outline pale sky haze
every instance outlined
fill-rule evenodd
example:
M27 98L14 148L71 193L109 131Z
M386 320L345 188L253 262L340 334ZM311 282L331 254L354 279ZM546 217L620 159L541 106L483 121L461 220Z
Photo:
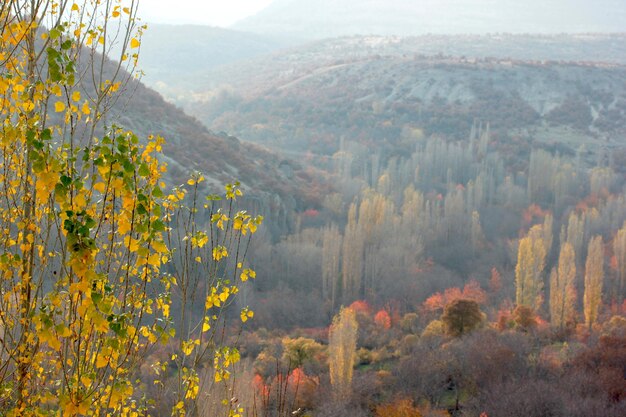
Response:
M139 16L146 23L192 24L199 24L226 27L241 19L254 14L271 3L273 0L141 0L139 7Z

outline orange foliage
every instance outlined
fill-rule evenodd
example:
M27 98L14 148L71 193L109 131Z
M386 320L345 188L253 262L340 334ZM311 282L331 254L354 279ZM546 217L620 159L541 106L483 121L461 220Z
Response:
M480 284L475 280L470 280L464 287L462 292L458 287L447 288L442 295L440 292L434 294L423 303L423 307L428 311L432 311L443 310L444 307L450 303L458 299L465 299L474 301L480 304L485 304L487 297L485 291L481 289Z
M577 203L575 210L578 213L587 212L591 208L598 207L601 201L601 199L606 200L610 195L606 189L602 189L600 194L591 194L584 199Z
M549 329L550 328L550 324L540 316L536 316L536 320L537 328L542 331L545 331Z
M432 409L428 404L421 406L413 406L413 401L409 399L396 399L395 401L377 406L375 409L375 417L421 417L425 416L434 417L450 417L450 414L445 410Z
M252 385L255 391L255 395L263 399L268 397L270 392L270 386L266 385L264 380L262 376L256 373L252 381Z
M526 226L530 226L533 222L534 219L541 219L550 212L541 209L541 207L535 204L531 204L523 213L522 216L523 224Z
M462 298L471 300L475 301L479 304L483 304L486 302L487 298L485 291L481 288L479 283L473 279L465 284L462 295Z
M376 407L375 412L376 417L423 417L419 409L413 406L413 402L409 399L400 399L388 404L380 405Z
M375 323L380 327L387 330L391 327L391 318L388 312L384 310L379 310L374 317L374 319Z
M348 308L352 310L356 313L362 313L367 315L371 314L371 307L367 301L363 300L357 300L352 303Z
M494 266L491 270L491 276L489 284L489 289L491 293L496 293L500 291L502 287L502 282L500 273L499 273L495 267Z
M617 258L614 254L610 259L610 268L615 271L619 270L618 269Z
M288 376L287 383L290 394L295 396L295 404L302 407L309 408L313 407L315 400L315 394L319 385L319 377L311 377L305 374L304 370L301 368L295 368Z
M303 216L305 217L314 218L318 216L319 215L319 211L318 210L313 208L309 208L303 212Z
M496 327L499 331L503 331L506 330L511 327L512 317L510 309L500 309L497 313Z

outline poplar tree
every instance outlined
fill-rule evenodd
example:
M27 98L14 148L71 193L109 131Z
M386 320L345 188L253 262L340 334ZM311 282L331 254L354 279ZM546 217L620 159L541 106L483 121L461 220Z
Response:
M624 298L624 294L626 287L626 221L623 226L618 231L613 241L613 250L616 262L617 272L617 282L615 286L617 294L617 302L619 303Z
M518 248L517 264L515 270L516 294L516 302L517 306L524 305L534 309L538 309L542 302L543 282L543 271L545 267L546 251L544 244L542 225L535 225L530 230L527 236L520 240Z
M571 323L575 320L575 303L576 299L575 280L576 275L575 254L573 247L569 242L564 242L561 248L559 256L558 267L552 270L550 278L550 315L552 325L562 329L566 324Z
M361 286L363 270L364 235L357 222L357 209L356 204L352 203L349 209L348 216L348 222L345 228L342 253L342 292L343 300L347 302L352 301L359 297L361 293Z
M330 379L338 400L347 400L351 392L351 387L354 365L356 357L356 346L358 325L355 312L349 308L343 308L338 315L334 317L333 322L330 328L329 339L329 357Z
M598 315L602 300L602 295L604 275L604 269L603 264L604 260L603 251L603 244L601 236L596 236L591 239L588 247L588 251L585 268L583 305L584 309L585 323L589 328L597 321Z
M330 301L331 310L334 309L337 299L338 282L340 275L340 263L342 243L342 236L335 224L324 228L322 247L322 295L325 300Z
M210 222L202 227L196 223L197 199L186 196L186 189L196 193L203 176L195 175L185 187L168 191L163 176L167 168L161 154L163 139L157 137L141 138L116 125L109 112L132 82L143 30L136 17L137 2L116 0L8 0L0 3L0 314L0 415L9 417L53 415L72 416L134 416L148 412L135 373L146 354L156 343L172 341L172 363L177 369L178 387L173 389L173 413L183 415L194 407L201 388L196 364L210 358L216 379L226 379L239 353L215 340L216 322L237 291L239 283L256 275L244 265L245 244L262 219L236 210L234 200L242 194L238 184L227 185L223 209L215 196L205 205ZM202 297L203 315L187 318L172 314L172 294L185 294L178 304L184 306L191 291ZM197 267L177 268L194 262L208 271L200 291ZM186 228L173 230L182 213L190 213ZM244 322L253 314L246 308L240 314ZM108 55L116 43L119 54L115 57ZM176 251L185 241L190 251ZM167 361L154 368L168 367Z

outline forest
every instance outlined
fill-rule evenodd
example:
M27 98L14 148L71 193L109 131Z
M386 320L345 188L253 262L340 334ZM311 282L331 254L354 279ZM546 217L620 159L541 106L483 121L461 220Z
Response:
M197 107L192 118L139 81L145 26L133 1L8 0L0 8L0 415L6 416L451 417L622 417L626 413L626 148L623 141L626 95L621 84L625 70L619 62L545 62L529 59L404 55L416 38L384 44L396 53L361 47L373 39L353 38L310 44L267 58L257 58L252 34L241 37L246 53L255 57L232 74L234 80L256 67L260 70L239 89L217 86L218 95L202 91L180 103ZM324 48L359 51L340 62ZM272 78L274 65L291 60L294 67ZM577 39L558 34L551 41L575 46ZM257 56L279 47L264 38ZM537 41L523 37L506 41L515 44Z

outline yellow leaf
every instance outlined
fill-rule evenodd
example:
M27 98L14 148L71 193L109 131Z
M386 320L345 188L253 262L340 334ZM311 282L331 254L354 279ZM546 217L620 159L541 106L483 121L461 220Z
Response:
M130 44L131 48L138 48L140 45L140 41L135 38L132 38Z
M88 115L91 113L89 105L87 101L85 101L81 109L83 114Z
M81 95L80 91L74 91L72 95L72 100L76 102L80 100L81 96Z
M118 224L118 233L123 235L124 234L131 230L131 223L125 218L121 218Z
M42 330L39 334L40 339L45 342L55 351L60 349L61 348L61 344L58 338L54 335L50 329Z
M66 106L65 105L63 102L59 101L55 103L55 112L60 112L64 111Z
M83 375L82 377L81 375L81 381L84 387L90 387L92 382L91 378L90 378L87 376Z
M230 295L230 291L227 289L226 289L219 295L219 299L223 302L224 302L228 299Z
M159 267L161 262L160 255L157 253L152 253L148 258L147 263L152 266Z
M96 368L102 368L108 365L108 360L105 356L105 355L101 353L97 356L96 361Z
M153 241L152 244L153 249L157 252L160 253L164 253L168 252L168 249L165 243L161 241Z
M79 11L79 6L75 3L74 3L71 8L72 11Z
M102 194L104 194L106 186L107 185L103 182L99 182L95 184L94 184L93 188L97 191Z

